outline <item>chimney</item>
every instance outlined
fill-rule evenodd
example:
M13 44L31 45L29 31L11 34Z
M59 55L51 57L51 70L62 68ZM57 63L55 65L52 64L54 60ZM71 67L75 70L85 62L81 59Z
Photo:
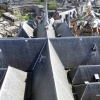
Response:
M100 78L99 79L99 74L94 74L95 80L95 82L98 82Z

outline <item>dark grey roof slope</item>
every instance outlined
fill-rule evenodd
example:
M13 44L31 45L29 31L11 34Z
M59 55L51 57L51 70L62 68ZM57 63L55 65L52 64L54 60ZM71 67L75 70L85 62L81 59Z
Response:
M11 67L8 67L8 69L3 83L0 91L0 100L24 100L24 96L26 84L26 82L25 82L27 77L27 73Z
M40 54L39 58L37 58L36 64L32 67L34 68L33 73L32 88L32 95L31 100L57 100L57 96L55 87L53 75L51 62L50 61L49 49L47 44L45 44L42 49Z
M30 22L27 22L27 23L30 27L34 29L34 24Z
M78 100L100 100L100 82L95 82L97 83L90 83L83 85L75 85L74 87L74 91L75 91L78 98Z
M38 25L37 30L37 36L35 37L40 38L47 37L47 34L46 29L44 23L44 18L43 21L42 19Z
M50 40L58 55L63 64L66 69L78 67L80 65L99 65L100 63L100 44L99 46L100 41L100 37L76 37L78 38L74 37L74 38L69 37L69 38L50 39ZM93 49L95 46L96 44L96 50L93 50Z
M48 37L47 32L47 28L46 28L48 24L48 14L47 3L46 1L45 10L45 14L42 19L41 21L40 19L40 23L38 25L37 30L38 28L37 33L37 37L39 38Z
M32 99L33 100L67 100L71 99L69 100L74 100L74 99L72 95L71 89L68 84L66 73L62 64L54 49L52 45L49 40L48 44L45 45L42 50L38 59L37 60L37 61L34 67L33 74L33 86L32 91L33 89L32 96L33 94Z
M49 49L50 59L52 67L53 76L55 83L56 92L58 100L74 100L71 89L71 87L68 82L66 72L63 65L58 56L52 45L50 41L49 41L48 45L49 43Z
M83 95L86 88L87 84L83 84L79 85L74 85L73 88L73 92L75 95L77 99L75 100L81 100L82 95Z
M61 37L73 37L74 36L70 29L69 28L67 24L68 23L57 23L57 24L55 28L56 34L58 37L61 33Z
M0 67L4 67L7 68L9 65L14 67L18 69L25 70L31 69L31 67L35 62L36 58L37 58L39 53L45 42L47 42L47 40L45 39L13 39L9 38L11 39L7 38L9 39L0 39L0 48L2 52L2 56L4 60L1 62L0 61L0 65L2 64L2 66L0 66Z
M100 65L85 65L81 66L77 67L79 68L71 69L73 70L69 71L69 74L73 84L80 84L85 83L85 81L91 82L95 82L95 79L94 74L98 74L100 77Z
M35 37L40 38L54 38L55 36L55 32L53 28L51 23L47 23L49 24L47 26L43 24L45 23L44 19L42 20L41 21L38 25L37 30L37 36Z
M4 78L6 74L7 68L0 68L0 88L1 88Z
M36 20L28 20L27 23L30 27L34 29L35 26L37 26L36 22L34 21Z
M79 67L80 69L79 65L86 65L86 67L89 65L94 65L90 68L86 72L87 68L85 70L82 66L82 71L84 72L84 77L88 75L87 74L85 75L85 72L91 73L90 76L96 71L96 73L100 63L100 37L77 37L70 38L72 37L67 37L67 38L43 39L27 39L21 38L9 39L0 39L0 67L4 68L8 68L8 65L12 66L15 68L11 68L10 71L8 69L9 74L6 76L8 76L5 83L11 79L11 77L14 78L12 74L15 72L16 76L18 76L15 81L21 80L20 74L16 75L16 70L12 71L12 69L16 68L22 70L24 70L31 74L31 78L26 78L30 81L26 80L30 83L25 86L29 85L28 86L28 95L25 90L25 92L27 99L36 100L74 100L73 96L71 91L72 87L68 82L67 77L67 71L65 71L65 67L67 69L71 68L75 68ZM100 100L100 88L99 90L100 83L98 82L94 83L82 85L74 85L73 88L75 91L79 100L92 100L91 97L94 100ZM70 74L71 78L72 79L77 76L76 71L77 73L77 69ZM95 70L91 72L92 68L95 65L99 65L98 66L95 66ZM15 83L18 83L16 82L11 86L16 86L15 89L17 87ZM6 93L9 91L5 91L1 93ZM5 86L1 88L7 88ZM20 93L20 88L18 93ZM13 83L12 81L14 80L11 80L12 84ZM23 99L23 95L22 93L22 97ZM80 75L80 74L82 73L77 74ZM89 96L88 97L88 98L85 97ZM78 78L77 79L79 82ZM8 82L7 85L8 87Z
M53 11L49 11L48 13L48 17L51 18L53 17L55 12Z
M33 37L33 34L34 30L31 26L26 23L24 23L20 29L18 34L17 37L22 37L26 38Z
M35 37L40 38L45 38L43 37L48 38L54 38L55 36L55 31L53 29L52 24L51 24L49 19L48 18L48 12L47 3L46 1L45 11L45 15L44 16L40 21L40 22L37 27L37 36Z

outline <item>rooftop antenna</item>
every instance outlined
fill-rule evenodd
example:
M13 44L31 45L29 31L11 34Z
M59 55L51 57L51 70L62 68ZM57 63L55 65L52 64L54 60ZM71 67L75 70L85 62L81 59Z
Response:
M47 7L47 3L46 1L45 13L45 20L44 24L46 27L49 23L48 18L48 11Z

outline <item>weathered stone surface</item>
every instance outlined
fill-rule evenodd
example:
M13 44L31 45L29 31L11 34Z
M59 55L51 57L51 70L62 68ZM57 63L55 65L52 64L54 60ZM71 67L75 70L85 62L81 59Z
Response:
M27 73L11 67L8 67L8 68L4 81L0 91L0 100L24 100L24 96L25 90L26 82L25 82L27 78Z

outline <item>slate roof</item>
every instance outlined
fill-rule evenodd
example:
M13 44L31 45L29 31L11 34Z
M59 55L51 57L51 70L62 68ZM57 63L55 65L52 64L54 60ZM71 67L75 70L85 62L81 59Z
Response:
M76 37L72 38L62 38L50 39L51 42L61 61L66 69L73 68L75 68L79 66L80 65L99 65L100 63L100 59L99 52L100 47L99 42L100 44L100 38L98 37L86 37L81 38L79 37ZM0 49L2 50L4 66L6 66L7 68L8 65L15 66L19 68L26 69L30 64L31 61L35 59L36 55L39 53L45 42L47 42L48 39L25 39L19 38L21 39L1 39L0 42ZM94 53L92 49L94 44L95 43L97 47L97 49ZM19 66L20 63L20 68ZM21 59L21 63L20 61ZM6 48L8 49L5 49ZM14 49L11 49L12 48ZM11 59L12 58L14 59ZM25 59L22 59L23 58Z
M46 43L42 50L39 57L41 58L39 58L38 58L36 63L34 67L33 74L33 84L32 91L33 89L32 96L33 94L32 99L33 100L39 100L41 97L41 100L67 100L71 99L69 100L74 100L73 95L72 97L72 92L68 82L69 81L64 79L68 76L66 76L66 73L62 64L53 47L51 43L50 42L49 40L47 45ZM44 59L40 59L44 57ZM49 93L47 92L48 90L49 92ZM47 84L49 85L46 85Z
M3 81L4 80L7 69L8 68L0 68L0 88L1 88Z
M26 83L25 82L27 77L27 73L14 68L10 67L9 66L4 80L0 91L0 100L23 100L24 99L24 95Z
M55 89L53 76L52 69L50 61L49 50L47 43L46 43L41 50L41 51L38 58L37 59L35 64L33 68L34 68L33 73L33 77L32 84L33 82L32 89L32 95L31 99L34 100L41 100L39 99L44 100L57 100L56 89Z
M47 37L46 30L44 24L44 19L42 19L38 25L37 30L37 36L35 37L39 38L43 38Z
M48 42L49 48L50 59L52 67L53 77L54 78L56 91L57 97L59 100L70 100L68 99L73 100L75 99L73 98L71 89L70 84L69 84L67 79L66 72L64 69L64 67L55 50L51 42L50 41Z
M100 77L100 65L82 65L84 66L80 66L77 68L73 69L70 71L69 72L70 77L72 81L72 84L84 84L85 82L86 81L91 82L95 82L95 79L94 74L98 74Z
M58 23L60 22L54 23L54 28L51 23L51 22L46 26L44 26L44 20L43 20L38 24L37 31L37 36L35 37L40 38L45 38L43 37L51 38L60 37L58 36L63 37L74 37L74 35L69 28L67 24L68 23L60 23L62 22ZM49 34L48 32L49 30Z
M16 69L15 68L22 70L26 70L28 71L30 67L30 69L33 73L32 83L31 84L32 92L29 93L32 94L31 98L37 100L39 100L41 97L41 100L58 100L58 98L64 99L63 98L67 99L69 96L70 100L74 100L71 90L68 84L68 81L64 79L67 77L64 68L51 43L46 40L48 39L13 39L9 38L11 39L4 39L0 40L0 47L3 53L3 55L7 62L7 65L15 65L13 66L14 68L9 69L8 67L8 72L6 75L5 79L3 83L4 85L5 86L1 87L7 89L4 84L5 82L8 86L9 82L9 77L13 76L12 77L12 79L14 78L16 79L15 81L18 81L19 79L20 74L16 73ZM12 86L11 84L12 87L15 86L19 88L19 86L16 86L15 82L12 82ZM9 100L9 98L14 94L9 94L8 99ZM21 88L17 91L20 91L17 95L18 96L21 91ZM13 74L14 72L17 76L16 78ZM62 80L62 83L58 82L58 80ZM56 94L60 92L61 89L62 92L58 95ZM8 91L1 91L6 95L5 93ZM4 97L6 98L2 97L5 98L1 100L4 100L8 97ZM69 95L67 96L66 97L66 92ZM59 85L61 86L60 90L59 89ZM62 87L63 84L66 88ZM18 97L22 96L23 98L23 94ZM55 62L53 62L54 60L55 59ZM58 68L60 69L57 70L57 68ZM57 71L55 74L56 69ZM13 49L10 48L14 47L13 48ZM59 79L57 78L58 76L59 78ZM6 48L8 49L3 49ZM22 71L21 72L24 74ZM59 77L58 75L59 72ZM56 82L56 87L55 85ZM59 65L58 63L59 61ZM6 65L5 67L7 67ZM7 80L6 78L7 76ZM63 81L62 79L63 77ZM12 91L11 89L10 91ZM63 92L64 90L64 94ZM1 95L3 95L2 93ZM55 54L55 57L54 56ZM55 67L56 66L58 67ZM8 83L7 82L8 80ZM22 83L23 85L23 82ZM13 84L14 83L14 86ZM47 84L49 85L46 85Z
M9 38L5 39L0 39L0 48L2 52L2 55L0 63L1 66L0 67L7 68L9 65L21 70L26 70L31 69L31 65L32 63L34 64L39 52L40 52L40 51L44 44L47 40L45 39L32 39L16 38Z
M76 85L74 86L74 90L77 96L78 100L100 100L100 82L93 82L95 83L90 83L83 85Z
M100 70L99 72L100 66L100 37L74 37L73 33L70 30L67 24L67 23L58 22L57 19L55 23L53 17L50 21L48 18L47 3L46 4L45 17L43 17L41 21L36 19L33 21L28 21L22 25L17 38L14 38L0 39L0 89L1 87L0 94L0 100L77 100L90 100L100 100L100 82L96 82L94 78L94 74L98 74L99 76ZM81 5L78 3L73 3L73 5L78 7ZM92 83L86 83L84 81L88 81ZM29 38L32 37L30 36L38 38L37 39L33 38ZM88 18L86 19L88 19L92 16L88 16ZM72 83L71 85L70 83L70 79ZM7 67L9 66L14 66L12 67Z
M100 44L100 38L98 37L71 37L67 38L61 38L51 39L51 42L57 53L65 68L66 69L79 67L77 66L82 65L99 65L100 63L100 59L99 61L100 57L99 53L100 51L100 47L99 42ZM93 49L94 44L96 44L97 49L94 53L92 49L92 47Z
M74 35L71 31L66 22L64 23L57 23L55 27L55 30L58 37L61 33L61 37L73 37Z
M56 21L55 23L53 22L49 19L48 18L48 12L47 8L47 4L46 2L45 14L38 24L37 27L37 33L34 34L36 34L36 38L48 38L63 37L67 37L74 36L67 24L68 23L61 23L61 21L59 22Z
M51 18L54 16L55 11L49 11L48 13L48 17Z
M45 21L44 19L42 20L41 21L38 25L37 29L37 33L36 37L39 38L54 38L55 36L55 32L52 26L52 23L51 25L49 21L49 24L46 26L44 25Z
M27 23L30 27L34 29L36 25L37 25L35 21L31 20L28 20Z
M17 37L21 37L28 38L32 36L33 37L34 37L33 34L34 30L31 26L26 23L23 23L22 27L21 27L17 36Z
M99 53L100 46L99 43L100 43L100 37L67 37L67 38L42 38L35 39L25 39L25 38L7 38L7 39L0 39L0 59L2 60L0 61L1 68L8 68L8 70L1 89L2 91L2 88L6 89L5 85L6 86L7 83L7 87L9 83L9 77L11 79L12 76L12 79L16 77L14 75L12 75L15 72L15 73L18 77L17 76L15 81L17 81L20 80L22 78L18 76L21 76L20 74L16 73L17 70L16 69L18 69L18 72L20 73L20 72L23 73L22 76L25 74L26 76L26 72L23 72L23 71L27 71L28 74L31 73L31 75L29 77L27 75L28 83L27 83L26 88L28 88L28 89L26 94L26 90L24 96L26 96L27 99L31 99L31 100L69 100L70 97L70 100L74 100L73 94L71 90L72 90L72 86L69 83L67 78L67 71L65 71L65 69L77 68L76 69L79 67L76 74L76 72L75 69L73 69L73 72L71 73L72 70L70 71L70 75L72 80L72 79L77 76L77 73L81 76L80 74L83 74L83 73L78 73L78 71L79 69L81 70L79 65L85 65L85 67L83 68L83 66L82 66L82 71L85 72L88 70L88 72L90 76L92 75L98 71L99 74L99 71L97 69L99 69L100 61L100 56ZM73 89L74 89L79 99L82 98L81 100L91 100L91 95L87 92L91 90L91 94L95 97L93 100L99 100L99 91L100 89L98 90L99 86L98 86L99 82L96 83L89 83L89 86L87 87L87 84L84 85L73 85ZM21 98L23 98L23 92L21 92L23 90L24 91L25 89L23 89L21 90L20 85L16 86L14 80L11 80L12 83L12 86L16 86L16 87L13 88L17 91L16 87L20 88L18 91L19 91L17 95L22 96ZM78 79L76 81L74 80L76 83L73 84L80 84L79 79ZM0 93L1 96L3 92L6 95L5 93L7 93L8 91L3 91ZM10 71L8 67L10 65L10 66L13 66L13 68L10 69ZM13 94L9 94L8 98L10 98ZM95 70L92 72L93 66L95 67ZM3 96L4 99L1 100L5 100L6 97ZM19 95L19 93L21 92L22 93L22 95ZM87 69L88 66L89 66L89 69ZM97 96L94 95L98 94ZM89 65L92 65L92 66L89 66ZM85 76L85 73L84 73L84 76ZM22 84L25 84L22 82ZM94 92L92 92L92 89ZM88 96L88 98L85 97ZM9 100L9 99L6 99L6 100ZM86 76L88 75L87 73ZM86 69L84 69L86 67ZM25 77L23 79L25 79ZM84 79L82 81L84 81ZM88 90L87 88L89 88ZM12 90L10 90L12 92ZM92 81L89 81L92 82ZM23 99L20 99L23 100ZM13 84L14 83L14 85Z
M55 31L51 24L49 24L47 30L47 37L50 38L55 38Z

